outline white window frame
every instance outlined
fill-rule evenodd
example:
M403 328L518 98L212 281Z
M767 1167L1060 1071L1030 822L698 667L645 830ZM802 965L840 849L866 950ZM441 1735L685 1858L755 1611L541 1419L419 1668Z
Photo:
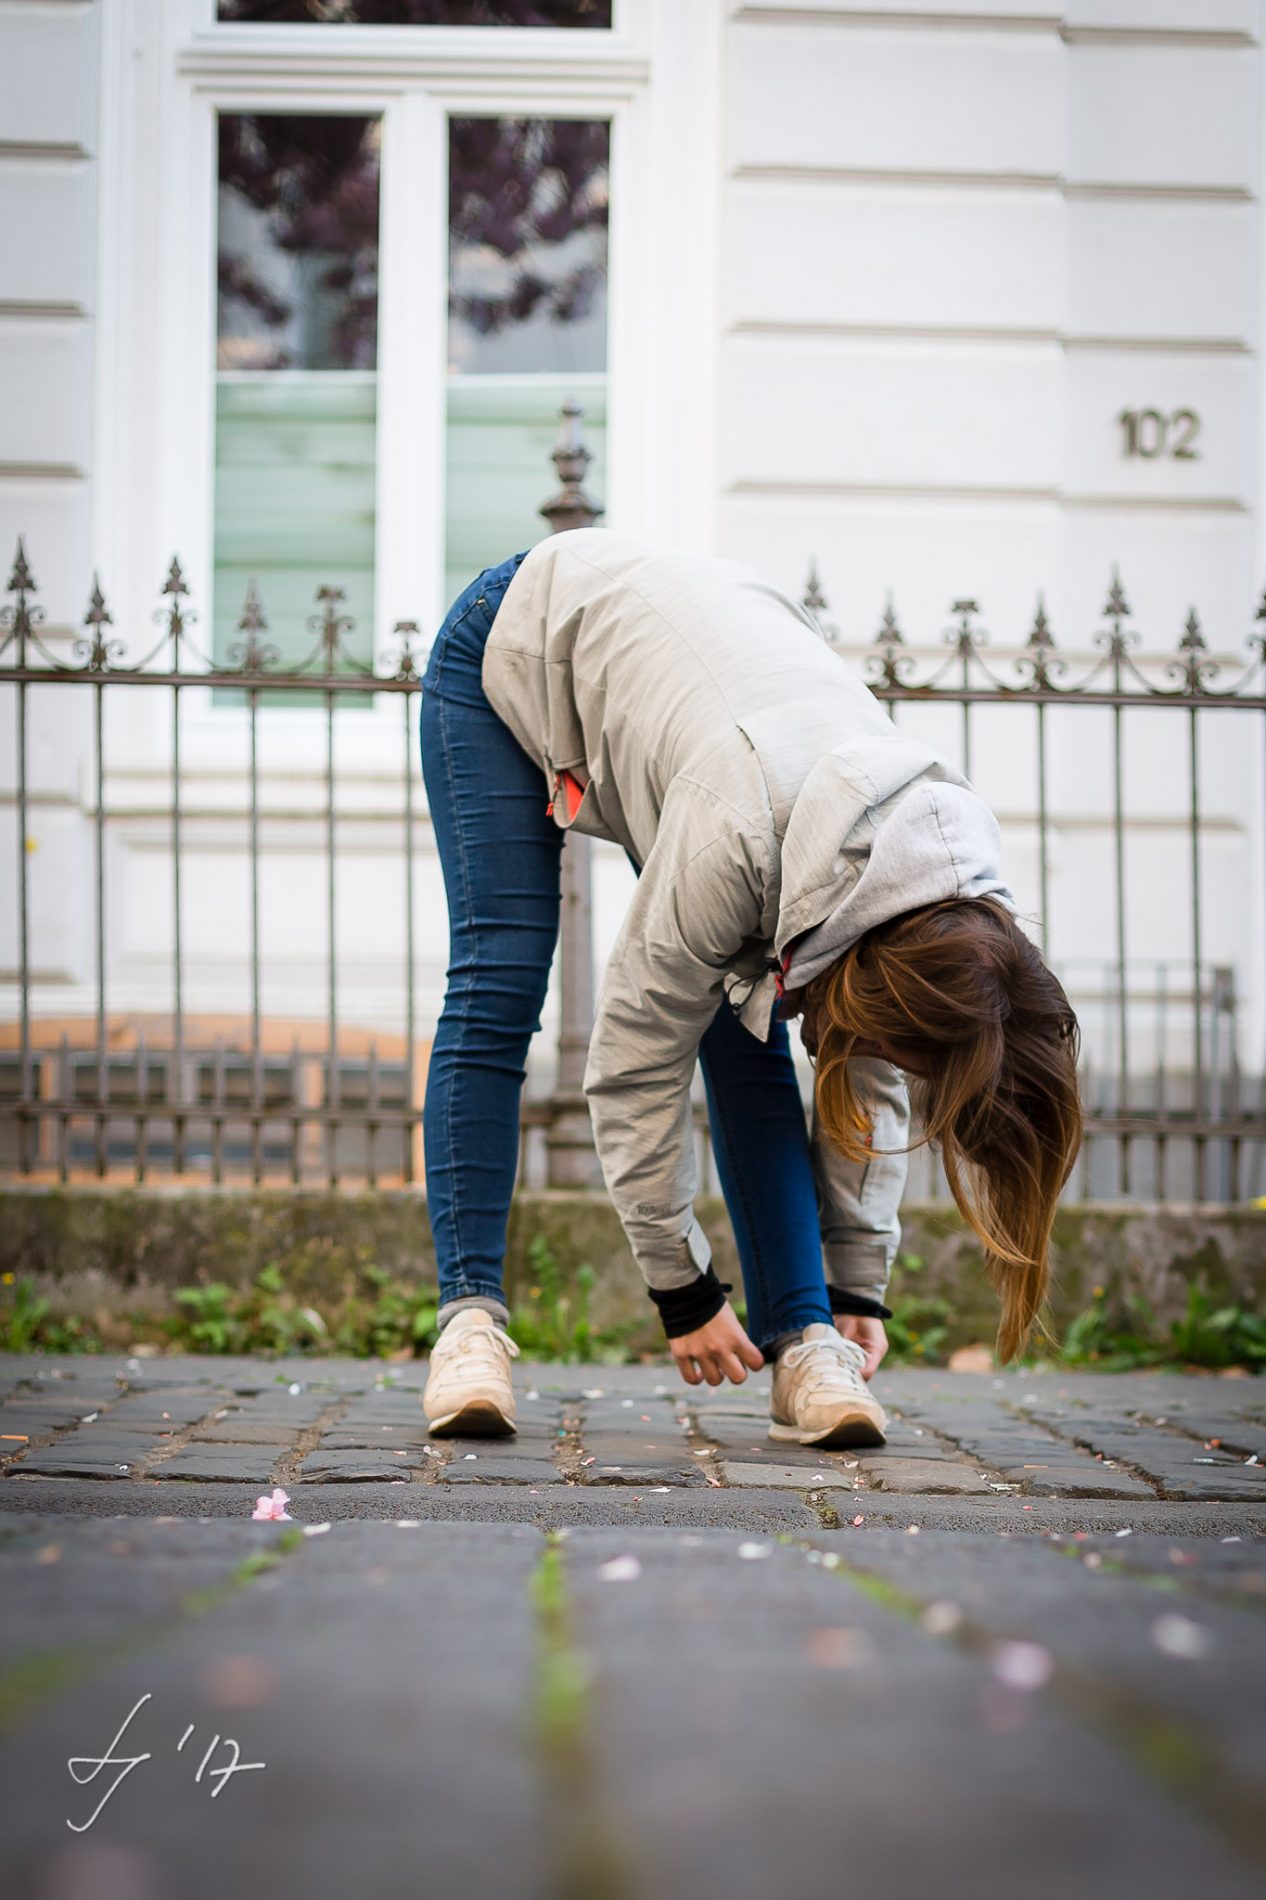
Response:
M611 197L606 524L683 545L711 547L716 489L714 395L721 167L717 121L724 0L617 0L613 30L225 26L215 20L215 0L103 0L94 543L121 633L148 628L168 560L177 552L193 585L194 639L208 646L213 545L216 172L215 115L224 110L380 113L383 123L374 660L394 650L396 621L417 619L425 645L444 614L446 355L447 240L447 116L508 114L611 119ZM245 711L211 704L212 694L185 690L185 732L189 765L241 762ZM336 712L340 771L381 760L388 726L396 759L400 716L383 695L372 711ZM310 759L319 710L263 708L271 764ZM127 758L165 755L167 709L127 709ZM541 467L541 500L551 489L551 469Z

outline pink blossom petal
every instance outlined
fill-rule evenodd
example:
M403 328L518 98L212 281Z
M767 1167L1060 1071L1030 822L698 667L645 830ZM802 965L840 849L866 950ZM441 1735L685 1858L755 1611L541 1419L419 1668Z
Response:
M288 1493L284 1489L275 1488L270 1496L262 1495L257 1499L256 1507L252 1515L252 1521L292 1521L285 1507L289 1501Z
M1023 1641L1007 1641L996 1646L993 1656L993 1672L999 1681L1016 1690L1031 1691L1042 1687L1052 1676L1054 1665L1050 1652L1042 1645Z
M598 1572L599 1577L606 1581L624 1581L637 1579L641 1573L641 1565L637 1558L629 1555L614 1558L600 1566Z

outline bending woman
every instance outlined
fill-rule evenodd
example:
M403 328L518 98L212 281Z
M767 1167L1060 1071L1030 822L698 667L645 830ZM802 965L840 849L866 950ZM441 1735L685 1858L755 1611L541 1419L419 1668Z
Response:
M716 1385L773 1361L771 1437L808 1444L883 1443L886 1416L867 1385L886 1349L884 1296L899 1238L912 1079L956 1202L980 1239L1001 1306L998 1350L1006 1360L1024 1346L1046 1291L1051 1220L1080 1143L1076 1022L1063 990L1019 925L998 865L998 825L967 780L897 727L860 679L826 647L807 612L742 563L666 550L606 529L564 531L482 573L451 607L429 656L421 713L422 764L451 917L448 989L432 1052L424 1110L426 1181L442 1304L423 1405L432 1433L504 1433L516 1429L502 1269L528 1042L538 1026L559 924L561 848L568 828L623 845L640 875L599 996L584 1085L604 1178L684 1379ZM717 1163L742 1269L748 1328L727 1302L698 1219L689 1090L700 1060ZM785 1023L796 1014L816 1068L812 1125L805 1124Z

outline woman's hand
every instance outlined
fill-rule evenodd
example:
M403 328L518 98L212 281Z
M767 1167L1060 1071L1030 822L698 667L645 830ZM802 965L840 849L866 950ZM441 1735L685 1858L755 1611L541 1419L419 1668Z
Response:
M734 1383L744 1383L747 1377L746 1367L758 1371L765 1363L763 1355L748 1337L729 1303L704 1325L689 1333L670 1339L668 1343L683 1379L693 1386L704 1381L716 1387L727 1377Z
M889 1347L883 1321L878 1318L860 1315L843 1314L835 1317L835 1326L842 1336L853 1340L862 1347L867 1357L862 1376L869 1381Z

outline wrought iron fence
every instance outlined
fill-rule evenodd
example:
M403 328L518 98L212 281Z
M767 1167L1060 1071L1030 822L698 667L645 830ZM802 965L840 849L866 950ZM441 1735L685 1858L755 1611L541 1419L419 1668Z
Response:
M0 1169L17 1177L412 1182L420 1171L421 1074L415 939L416 711L424 654L417 623L397 622L391 654L374 667L353 657L339 589L318 588L308 657L284 668L268 641L264 606L252 584L226 661L217 665L195 642L188 581L174 560L164 583L160 631L150 650L130 660L98 584L71 652L55 652L21 543L0 617L0 686L16 703L12 804L17 840L12 1014L0 1024ZM1171 656L1141 653L1120 581L1113 578L1100 627L1080 667L1058 648L1040 602L1030 631L1009 653L991 646L974 601L956 601L945 656L931 663L909 648L890 605L871 648L849 654L900 723L922 708L948 708L957 722L959 753L970 775L981 708L1030 708L1033 722L1038 931L1049 941L1052 843L1059 822L1050 791L1051 720L1070 708L1107 713L1112 942L1063 963L1100 1056L1084 1076L1089 1136L1076 1188L1082 1196L1237 1200L1262 1191L1266 1136L1265 1064L1245 1063L1238 977L1232 965L1205 961L1206 833L1201 766L1207 721L1235 719L1259 755L1266 732L1266 632L1255 632L1240 663L1214 657L1193 611ZM309 809L323 860L324 1003L318 1015L284 1023L262 997L260 729L262 710L300 691L317 715L320 791ZM106 698L124 688L161 694L170 795L158 815L169 859L172 936L165 994L158 1010L111 1010ZM390 1034L344 1019L339 953L343 827L336 762L336 721L356 703L385 705L399 764L378 769L398 807L403 916L398 979L398 1028ZM244 769L228 805L246 829L249 994L244 1011L217 1014L189 995L184 728L190 700L212 690L246 734ZM87 786L81 803L91 839L91 1008L76 1017L55 1012L58 990L33 963L29 834L34 787L29 744L34 696L73 692L88 703ZM1159 956L1132 957L1126 870L1131 826L1126 722L1142 710L1174 720L1185 810L1181 827L1190 899ZM570 1061L584 1026L588 890L577 885L562 1018ZM575 1076L565 1072L552 1099L524 1104L525 1166L561 1118L575 1159ZM599 512L580 487L585 461L573 414L560 494L545 510L554 526L583 525ZM813 566L804 600L829 644L844 652ZM1246 817L1259 852L1266 833L1260 810ZM937 1194L937 1170L926 1167L915 1191ZM1146 1026L1150 1057L1138 1057L1141 1021Z
M1237 717L1257 802L1242 814L1261 878L1266 848L1261 772L1266 704L1266 630L1252 633L1239 660L1215 657L1192 607L1171 653L1144 653L1119 574L1114 571L1098 627L1081 664L1058 650L1041 595L1029 631L1000 668L974 599L954 601L944 656L923 665L907 644L889 600L864 666L869 685L898 721L913 707L951 707L958 713L961 767L974 776L973 714L984 706L1033 708L1038 883L1037 926L1044 952L1049 954L1051 911L1050 719L1054 710L1099 708L1109 714L1112 956L1052 960L1080 998L1083 1027L1090 1009L1101 1019L1095 1040L1111 1066L1083 1066L1087 1132L1076 1182L1081 1198L1133 1198L1237 1201L1266 1187L1266 1055L1259 1053L1257 1073L1245 1075L1235 966L1205 961L1205 857L1208 820L1202 808L1202 750L1205 719ZM1126 720L1141 713L1177 720L1180 737L1173 755L1186 809L1181 827L1190 895L1185 914L1173 914L1164 957L1135 962L1130 953L1127 887L1128 795ZM804 601L830 644L841 645L813 565ZM1140 1064L1132 1050L1132 1026L1142 1007L1150 1016L1151 1061ZM1170 1028L1182 1016L1186 1032L1178 1066L1171 1063ZM1263 1022L1262 942L1258 940L1253 1003ZM942 1185L934 1167L923 1178L934 1197ZM1255 624L1266 623L1266 593L1255 613ZM1174 1182L1174 1150L1181 1150L1181 1180Z

